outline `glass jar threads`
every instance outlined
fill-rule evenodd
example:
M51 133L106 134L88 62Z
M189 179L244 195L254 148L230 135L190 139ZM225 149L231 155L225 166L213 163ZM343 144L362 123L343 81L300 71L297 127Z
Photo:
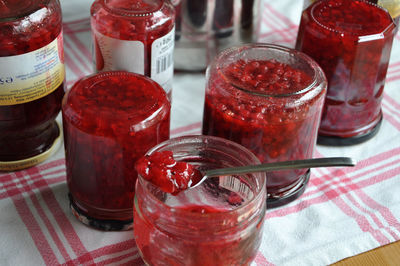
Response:
M260 173L243 175L210 178L198 187L180 192L175 196L165 192L139 176L136 187L134 210L134 233L136 242L145 263L149 265L183 265L187 266L202 265L249 265L254 258L261 243L262 231L266 208L265 195L265 173ZM187 162L201 169L239 166L259 163L258 159L246 148L225 139L208 136L187 136L169 140L158 145L150 150L147 154L168 150L173 152L175 160L179 162Z
M392 19L387 11L367 1L335 0L321 0L308 7L303 13L297 40L296 48L310 56L317 61L324 71L327 77L329 86L319 131L318 143L332 145L349 145L363 142L371 138L377 133L382 119L381 104L395 27Z
M93 39L93 56L96 71L123 70L141 74L150 77L162 86L169 95L172 87L173 67L174 31L175 10L170 1L158 0L95 0L91 7L91 23Z
M71 210L84 223L102 230L119 230L131 228L132 222L132 208L134 193L134 186L137 176L134 166L135 161L144 155L147 150L159 143L169 138L170 104L163 89L155 82L144 76L133 73L121 71L103 72L80 79L64 97L62 108L64 130L67 180L70 196Z
M267 44L249 44L228 49L219 54L207 70L206 77L206 91L203 124L203 134L222 137L241 144L253 152L261 162L271 162L312 158L316 142L317 131L327 86L325 77L319 66L310 58L304 54L284 47ZM303 192L308 181L310 172L306 169L269 172L267 178L268 202L269 206L276 206L281 205L298 197Z
M62 18L59 0L42 0L36 1L26 0L12 1L0 1L0 137L0 171L11 171L30 167L43 161L50 156L60 144L60 130L55 119L61 108L61 100L64 94L64 81L65 77L62 32Z

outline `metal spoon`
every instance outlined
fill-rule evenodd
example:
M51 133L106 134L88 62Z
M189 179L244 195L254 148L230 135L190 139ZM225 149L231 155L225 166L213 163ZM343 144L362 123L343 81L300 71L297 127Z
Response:
M201 171L203 176L199 181L194 183L190 188L196 187L205 181L207 178L238 174L245 174L259 172L271 171L291 169L313 168L320 167L348 166L355 166L357 162L353 159L348 157L327 157L323 158L319 158L299 160L287 161L270 163L266 163L257 165L253 165L236 167L224 168Z

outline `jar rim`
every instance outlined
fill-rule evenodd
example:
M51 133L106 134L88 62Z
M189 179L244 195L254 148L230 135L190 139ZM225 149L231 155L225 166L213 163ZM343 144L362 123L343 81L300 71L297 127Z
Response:
M168 205L161 201L151 193L145 184L149 184L151 187L156 187L139 175L138 176L138 181L154 203L158 204L169 211L175 214L180 215L185 215L185 217L193 217L199 219L213 217L213 218L226 216L228 214L232 214L236 212L240 212L259 201L261 197L265 197L266 193L266 178L267 177L263 176L259 185L260 188L251 199L244 204L236 208L228 210L224 210L220 212L210 213L203 213L191 212L186 210L182 208L177 208ZM220 143L224 142L233 147L237 148L241 151L246 153L250 158L258 163L260 163L259 159L250 151L243 146L232 141L218 137L205 135L187 135L167 140L155 146L148 151L145 155L149 155L157 151L162 148L174 143L175 142L179 142L179 144L202 143L206 144L210 141L216 141ZM262 175L262 173L255 173L251 175ZM136 199L136 192L135 197Z
M7 22L9 22L19 20L28 16L43 8L46 8L49 4L51 0L44 0L38 1L28 0L24 0L22 5L18 5L17 9L13 8L11 9L7 8L9 12L5 12L0 14L0 23Z
M110 6L107 2L110 0L100 0L100 3L103 8L108 12L114 15L120 16L137 17L148 17L152 15L163 8L165 4L165 0L158 0L159 4L153 8L148 10L145 10L141 8L135 9L134 8L128 9L118 8Z
M390 28L394 29L396 26L393 19L389 13L389 11L385 8L377 4L364 0L360 0L358 1L371 6L372 6L378 9L379 9L385 13L391 22L382 31L373 33L372 32L364 35L360 35L359 33L350 31L341 30L324 25L323 23L319 21L315 15L316 9L325 2L332 1L330 0L321 0L323 1L318 1L313 4L309 7L310 9L310 14L312 19L316 24L325 29L331 32L338 34L346 34L357 37L366 36L371 36L389 31Z
M311 57L300 51L283 46L267 43L249 43L231 47L224 50L219 54L216 57L210 66L206 69L207 76L211 73L211 68L216 68L220 75L225 76L221 71L223 69L217 65L221 62L232 53L252 49L267 49L273 51L282 52L292 56L293 57L295 56L303 62L307 64L309 68L313 70L313 74L311 77L311 82L305 87L299 90L289 93L272 94L254 91L243 88L239 85L237 85L231 82L228 82L231 86L250 95L267 98L285 98L293 96L297 96L302 95L312 90L319 83L321 79L326 81L325 75L323 71L319 65ZM267 58L261 60L270 60L276 58ZM280 62L286 64L288 63Z

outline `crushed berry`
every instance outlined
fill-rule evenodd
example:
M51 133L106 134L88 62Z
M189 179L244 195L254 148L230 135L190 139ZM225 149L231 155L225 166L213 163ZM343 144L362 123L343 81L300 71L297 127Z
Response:
M150 155L146 155L137 161L135 167L137 171L142 177L161 189L162 191L176 195L180 192L192 186L200 181L202 177L202 173L192 165L185 162L177 162L173 157L173 153L170 151L164 151L160 152L155 152Z

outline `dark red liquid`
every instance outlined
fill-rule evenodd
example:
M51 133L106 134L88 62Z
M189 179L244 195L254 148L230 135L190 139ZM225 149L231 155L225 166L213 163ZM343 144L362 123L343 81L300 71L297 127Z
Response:
M176 194L197 183L202 178L202 174L190 164L185 162L176 162L173 157L173 153L170 151L164 151L160 152L156 152L150 155L143 157L137 161L135 167L138 173L145 179L149 181L158 187L163 191L167 193Z
M257 226L257 230L253 230L251 234L243 234L243 237L231 237L237 233L234 229L228 234L226 240L211 240L207 241L208 235L204 232L203 237L197 241L186 241L181 237L163 232L146 221L135 210L134 223L136 244L141 251L145 261L151 265L179 265L192 266L215 265L221 266L244 265L249 265L254 258L261 240L261 235L258 230L262 230L262 221ZM228 211L208 206L191 205L178 208L179 211L187 211L188 215L195 214L209 215L212 220L212 214L217 214ZM159 249L167 249L175 254L174 260L165 256L166 251L160 252ZM196 232L197 229L190 224L186 225ZM180 261L175 258L183 258ZM230 223L227 219L226 223ZM183 226L180 222L179 226Z
M273 60L265 61L249 60L251 61L239 60L223 67L218 74L212 77L208 82L208 89L206 93L203 123L203 134L222 137L241 144L250 150L263 162L270 162L311 158L314 149L321 106L323 102L323 91L313 98L300 103L296 102L302 96L296 93L307 87L311 81L311 77L303 71ZM306 170L297 170L279 171L268 173L267 178L268 193L273 193L294 183ZM294 108L289 103L296 103ZM253 95L257 92L261 95Z
M154 82L141 76L124 72L103 72L77 82L63 100L63 114L67 176L67 181L72 198L78 207L89 216L98 219L106 219L127 220L132 219L132 206L137 173L134 168L135 161L145 155L148 149L169 138L170 105L162 88Z
M324 71L328 80L328 91L319 132L320 136L332 136L346 138L367 134L375 127L382 117L381 108L385 79L392 45L394 25L391 18L387 12L367 2L346 0L328 0L317 2L303 12L296 47L310 56L317 61Z
M174 8L168 1L158 0L154 1L148 0L96 0L91 7L91 20L92 28L104 35L117 39L124 40L141 41L144 45L144 61L144 75L150 76L151 71L151 55L152 45L154 41L170 32L174 26ZM102 55L95 39L94 43L95 47L95 53L96 71L102 71L104 66Z
M61 101L64 94L64 82L51 93L44 97L26 103L0 106L0 161L12 161L25 159L39 154L49 149L53 142L59 135L59 130L54 120L61 108ZM58 2L41 0L36 2L32 5L31 1L22 1L4 4L0 5L0 57L12 56L19 55L34 51L47 45L53 41L60 35L62 26L61 10ZM59 55L62 62L62 50ZM38 16L37 13L46 15ZM59 49L63 46L61 42Z

